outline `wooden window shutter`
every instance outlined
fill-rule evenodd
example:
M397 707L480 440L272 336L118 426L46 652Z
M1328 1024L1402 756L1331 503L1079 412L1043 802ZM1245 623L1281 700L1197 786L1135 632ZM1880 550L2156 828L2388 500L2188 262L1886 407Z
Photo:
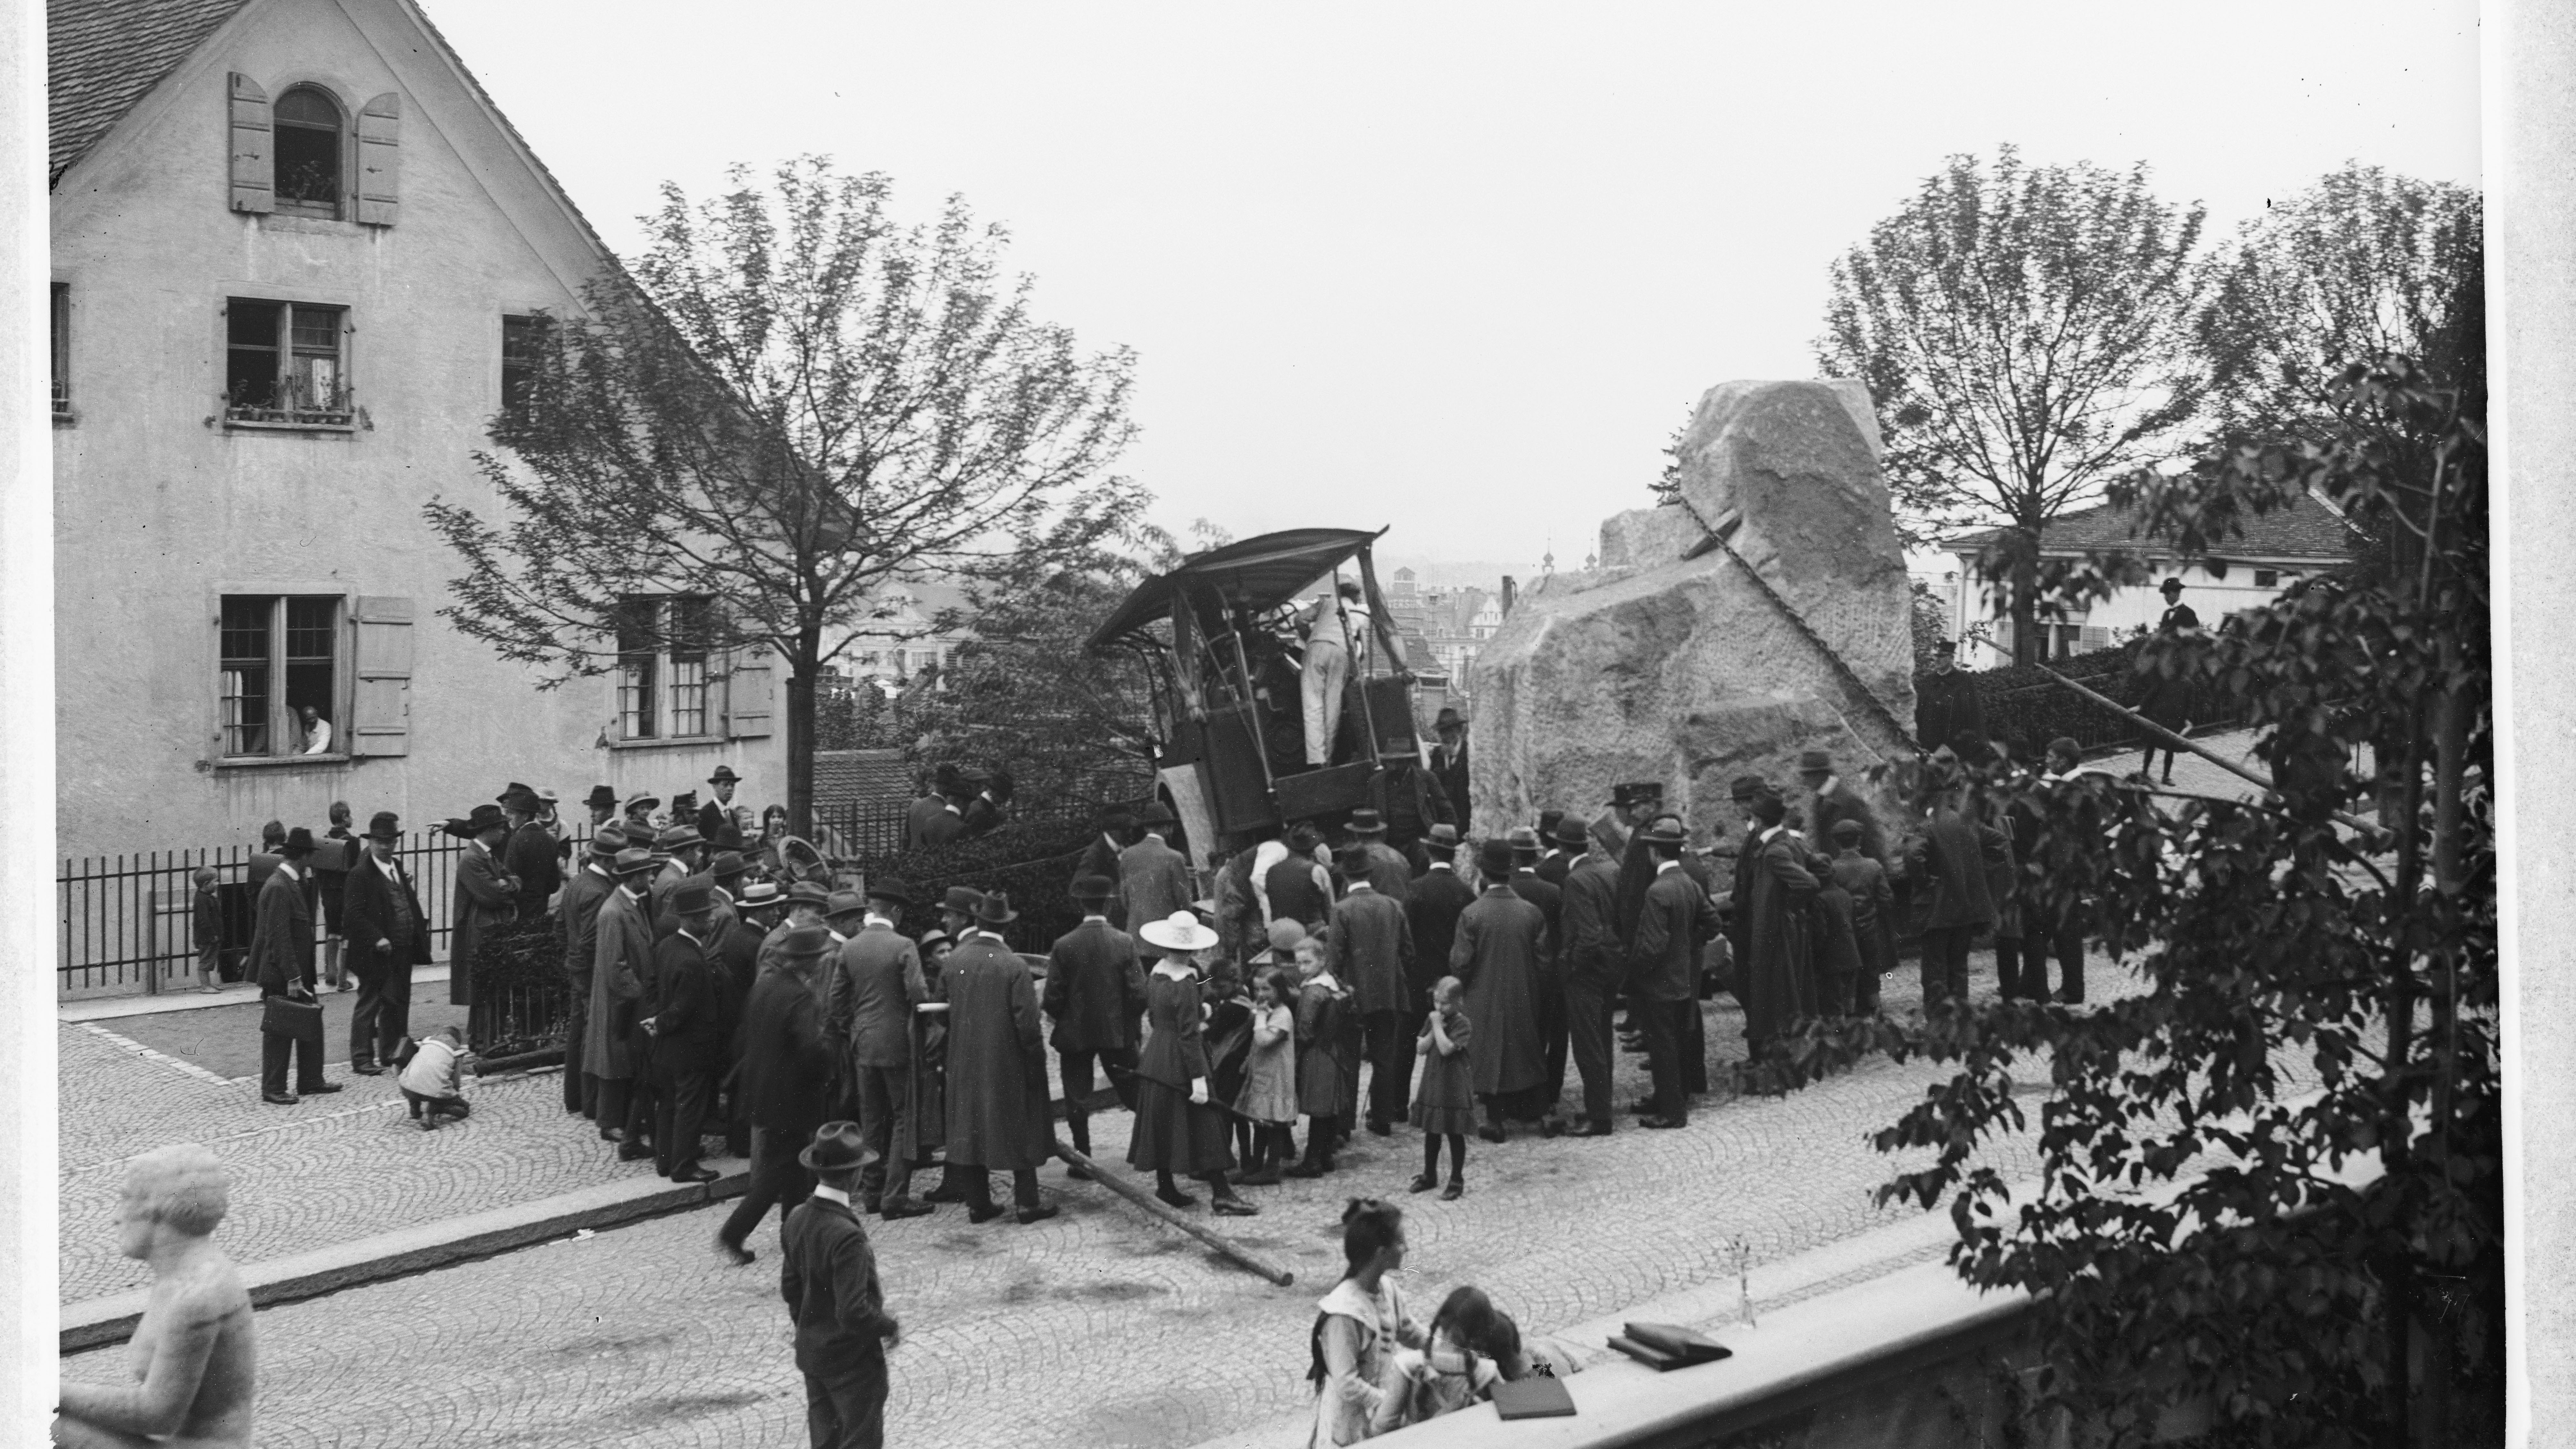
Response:
M408 754L408 701L413 659L413 604L409 598L361 596L356 602L355 694L347 750L352 756L402 756Z
M357 220L364 225L391 226L396 220L399 165L400 102L398 93L386 93L368 102L358 116L359 161Z
M230 74L229 123L231 210L248 213L270 213L274 205L274 174L271 146L273 129L269 100L261 86L240 73Z
M726 735L730 738L765 738L771 734L774 709L773 674L769 663L735 666L728 676L726 694Z

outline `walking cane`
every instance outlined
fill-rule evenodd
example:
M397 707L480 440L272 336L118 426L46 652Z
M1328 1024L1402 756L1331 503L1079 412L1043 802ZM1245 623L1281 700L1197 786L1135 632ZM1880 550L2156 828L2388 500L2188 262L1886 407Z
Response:
M1121 1176L1098 1165L1093 1159L1067 1146L1060 1138L1052 1141L1056 1155L1090 1173L1095 1181L1170 1225L1202 1241L1226 1258L1281 1287L1293 1284L1293 1272L1273 1264L1210 1229L1186 1217Z

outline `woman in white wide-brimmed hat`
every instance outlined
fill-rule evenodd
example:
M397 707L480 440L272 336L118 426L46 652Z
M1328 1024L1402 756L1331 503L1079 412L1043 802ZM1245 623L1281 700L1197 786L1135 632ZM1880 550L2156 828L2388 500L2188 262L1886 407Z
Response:
M1223 1215L1254 1215L1259 1209L1236 1194L1225 1176L1232 1164L1228 1123L1210 1088L1210 1066L1202 1031L1205 1010L1192 958L1217 946L1220 937L1188 910L1144 924L1139 933L1145 943L1165 952L1145 981L1148 1035L1138 1063L1136 1120L1128 1158L1131 1167L1156 1173L1158 1198L1174 1207L1190 1207L1197 1199L1178 1189L1176 1176L1196 1177L1209 1184L1213 1211Z

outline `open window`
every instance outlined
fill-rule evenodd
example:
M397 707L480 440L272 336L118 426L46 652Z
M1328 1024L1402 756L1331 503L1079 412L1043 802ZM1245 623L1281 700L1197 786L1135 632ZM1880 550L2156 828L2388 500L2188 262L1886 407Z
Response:
M340 428L352 426L354 411L347 377L345 308L313 304L233 299L226 304L227 358L225 417L230 424Z
M232 595L221 600L219 659L219 752L225 760L348 754L348 741L341 736L344 636L343 599L337 596Z
M281 93L273 108L274 209L277 213L337 220L343 218L345 121L340 105L321 88L302 84Z

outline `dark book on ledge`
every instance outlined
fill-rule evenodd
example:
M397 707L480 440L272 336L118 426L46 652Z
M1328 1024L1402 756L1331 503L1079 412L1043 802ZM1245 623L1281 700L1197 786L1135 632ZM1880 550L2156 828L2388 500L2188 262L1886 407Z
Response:
M1626 1338L1687 1364L1711 1362L1731 1356L1731 1351L1711 1338L1694 1330L1671 1324L1631 1322L1624 1324Z
M1630 1357L1660 1372L1685 1365L1686 1360L1653 1348L1628 1337L1613 1335L1608 1340L1609 1346Z
M1574 1416L1577 1411L1568 1389L1555 1377L1535 1376L1529 1378L1496 1384L1490 1393L1500 1418L1507 1420L1543 1417Z

